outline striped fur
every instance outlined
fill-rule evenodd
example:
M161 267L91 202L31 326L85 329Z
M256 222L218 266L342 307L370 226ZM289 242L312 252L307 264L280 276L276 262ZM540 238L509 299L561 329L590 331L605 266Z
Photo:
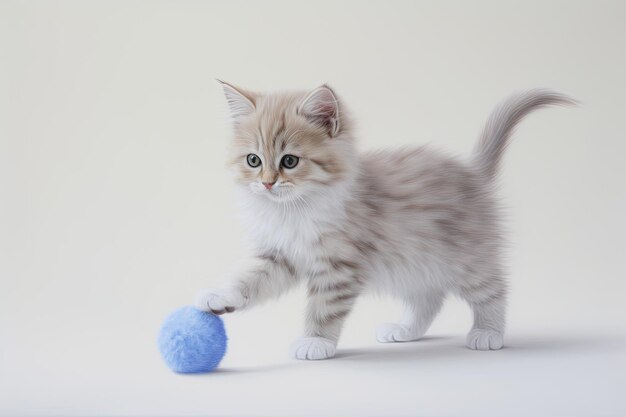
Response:
M500 211L493 194L495 177L501 156L517 123L532 110L551 104L570 104L573 100L550 91L534 90L512 97L494 111L473 155L466 159L454 158L426 147L357 153L345 107L330 88L323 86L311 93L256 94L225 84L226 95L235 120L231 164L235 172L246 227L257 254L253 265L223 289L205 291L198 298L199 307L219 314L249 307L280 294L300 283L306 284L308 297L304 337L294 344L293 355L300 359L321 359L332 357L344 322L359 295L366 290L392 295L405 305L405 312L398 322L379 326L376 337L382 342L418 340L426 331L449 293L467 300L474 312L474 325L467 338L467 347L480 350L499 349L503 343L507 288L502 261L503 238L500 225ZM279 164L285 154L297 155L301 160L295 168L288 170ZM246 156L251 153L257 154L263 163L257 167L248 166ZM270 190L261 184L269 180L276 182Z

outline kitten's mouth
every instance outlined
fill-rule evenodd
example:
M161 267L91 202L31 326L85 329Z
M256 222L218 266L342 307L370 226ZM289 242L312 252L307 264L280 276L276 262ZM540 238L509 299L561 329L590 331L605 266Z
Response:
M274 202L278 202L283 203L293 201L295 198L294 192L290 190L286 189L268 189L270 190L265 190L261 193L265 196L270 200Z
M280 192L275 192L271 190L266 190L263 194L272 201L279 202L283 202L292 200L292 198L291 193Z
M293 188L293 185L289 184L289 185L280 184L270 188L260 186L260 184L256 183L252 183L250 187L250 191L255 195L260 196L259 198L266 198L273 202L278 203L288 203L299 199L298 195Z

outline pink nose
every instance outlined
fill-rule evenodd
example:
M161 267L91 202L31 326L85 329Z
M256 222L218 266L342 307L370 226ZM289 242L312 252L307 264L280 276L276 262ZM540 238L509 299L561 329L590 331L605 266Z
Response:
M263 184L267 190L270 190L275 183L275 182L270 183L268 182L263 182Z

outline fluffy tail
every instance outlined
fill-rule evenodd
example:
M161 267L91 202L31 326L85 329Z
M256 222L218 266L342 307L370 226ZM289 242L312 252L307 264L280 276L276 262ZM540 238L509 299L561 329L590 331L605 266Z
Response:
M547 89L535 89L512 96L497 107L490 116L486 124L474 151L474 155L476 162L484 174L491 179L496 177L501 158L517 125L523 118L536 109L553 105L577 105L577 101L565 95Z

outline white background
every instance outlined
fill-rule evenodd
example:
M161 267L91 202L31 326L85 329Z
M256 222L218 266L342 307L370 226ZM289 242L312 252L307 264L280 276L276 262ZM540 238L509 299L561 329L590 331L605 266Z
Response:
M624 272L626 145L626 7L622 1L428 2L0 2L0 415L398 415L626 415L626 279ZM451 298L426 339L415 344L379 345L374 341L375 324L394 319L400 309L389 299L364 298L349 319L336 360L304 364L287 358L288 344L299 335L304 294L301 290L252 311L226 317L231 346L219 372L200 376L173 375L160 360L155 340L161 322L169 311L191 302L198 289L217 284L245 254L224 159L230 138L225 103L215 77L256 90L309 89L328 81L352 108L363 149L430 142L456 153L468 152L492 106L511 93L536 86L551 87L572 95L585 103L581 108L541 110L522 124L504 160L501 195L509 211L511 296L507 348L498 352L472 352L462 347L471 322L468 307Z

